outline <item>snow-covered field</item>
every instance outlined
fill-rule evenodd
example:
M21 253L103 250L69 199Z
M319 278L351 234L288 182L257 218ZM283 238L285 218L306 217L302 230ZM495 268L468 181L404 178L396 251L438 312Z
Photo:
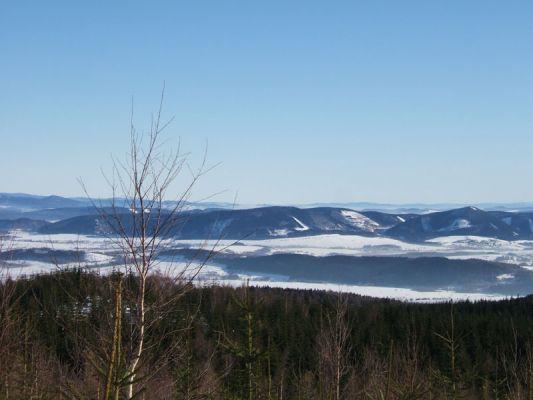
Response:
M266 240L216 241L187 240L167 242L176 248L214 248L222 253L243 256L288 253L318 256L339 255L362 256L442 256L450 258L477 258L487 260L514 263L533 270L533 241L518 241L512 242L488 238L471 236L452 236L433 239L421 244L414 244L388 238L334 235L321 235L293 238L279 238ZM378 287L334 284L317 282L312 283L289 281L287 277L273 276L255 276L244 274L230 274L220 265L211 262L201 268L194 264L189 265L179 260L167 260L159 261L155 268L160 273L172 276L194 277L196 282L203 285L216 283L238 286L249 280L251 285L262 286L331 290L378 297L385 297L413 301L434 301L467 299L476 300L483 298L500 298L502 297L473 293L458 293L450 291L440 291L424 292L403 288ZM105 272L112 268L116 246L109 238L75 235L39 235L15 230L4 244L7 249L41 249L43 256L49 250L84 250L86 266ZM58 267L51 263L40 261L22 261L10 262L8 271L11 276L34 274L53 270ZM502 275L501 280L510 278ZM306 225L301 224L302 231Z
M4 241L5 248L14 250L23 249L42 249L43 251L52 250L77 250L84 251L87 257L86 261L88 262L101 264L111 262L113 258L110 254L116 249L113 242L109 239L102 237L98 237L70 234L47 235L33 234L23 231L13 231Z
M253 240L209 242L204 242L192 240L178 241L178 245L194 248L202 246L216 246L223 253L242 255L267 255L283 253L302 254L317 256L339 255L362 256L407 256L411 257L432 256L441 256L449 258L464 259L475 258L490 261L513 263L529 269L533 269L533 241L510 241L474 236L449 236L432 239L420 244L409 243L389 238L331 234L327 235L311 236L262 240Z
M332 291L344 293L349 293L373 297L393 299L412 302L439 302L469 300L469 301L486 300L501 300L508 297L495 295L475 293L461 293L443 290L441 291L418 291L405 288L380 287L374 286L343 285L328 283L312 283L280 281L250 280L249 286L281 288ZM221 281L222 283L234 286L239 286L243 285L243 280L228 280Z

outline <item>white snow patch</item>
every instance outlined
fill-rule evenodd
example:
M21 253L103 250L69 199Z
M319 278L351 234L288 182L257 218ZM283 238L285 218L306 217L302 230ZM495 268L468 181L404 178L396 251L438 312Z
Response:
M288 229L277 229L275 230L270 232L271 236L287 236L289 232Z
M295 228L293 228L297 231L305 231L309 230L309 227L304 224L299 220L295 217L292 217L299 226Z
M372 232L380 227L378 223L369 218L364 215L352 210L342 210L341 213L348 221L351 225L363 230Z
M496 277L498 281L499 279L500 281L504 280L513 279L514 277L514 275L512 274L501 274Z
M477 247L481 246L488 247L510 247L521 248L521 246L517 246L518 242L512 242L504 240L480 236L468 235L455 235L451 236L447 236L430 239L425 242L432 243L444 245L459 245L465 247Z
M455 219L449 226L442 228L438 229L438 232L448 232L471 227L472 225L470 221L465 219Z
M85 254L85 261L86 263L90 263L91 265L96 264L103 264L110 263L114 260L112 256L101 253L90 252Z
M213 263L204 264L202 263L193 263L176 260L177 261L157 261L153 264L152 271L168 276L189 280L193 279L199 281L219 281L229 274L220 266Z
M228 244L228 247L221 251L224 253L239 255L249 255L255 253L257 253L264 249L264 247L259 245L246 245L239 242L239 243L232 244Z
M36 261L15 260L4 264L0 270L0 279L2 280L8 278L15 279L24 276L29 276L46 273L52 272L58 270L57 266L53 264Z
M402 223L406 221L405 219L399 216L395 217L401 222L402 222Z
M328 283L312 283L285 281L259 280L249 280L249 286L312 290L322 290L356 294L374 297L395 299L404 301L427 303L467 300L474 301L486 299L491 300L498 300L507 298L508 297L488 294L474 293L461 293L447 290L427 291L418 291L406 288L349 285ZM241 280L223 280L218 283L224 285L224 284L236 287L242 286L246 283L247 279Z

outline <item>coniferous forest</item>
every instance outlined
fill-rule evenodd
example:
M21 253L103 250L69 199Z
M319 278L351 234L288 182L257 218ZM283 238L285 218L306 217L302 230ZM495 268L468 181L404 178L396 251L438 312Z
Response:
M143 353L132 381L127 365L136 357L134 343L138 334L135 329L137 279L117 274L103 276L80 269L2 282L0 304L0 399L120 399L129 397L143 399L515 399L533 399L533 296L494 302L427 304L413 304L326 292L247 287L235 288L219 286L197 288L160 276L149 276L146 285L146 317Z

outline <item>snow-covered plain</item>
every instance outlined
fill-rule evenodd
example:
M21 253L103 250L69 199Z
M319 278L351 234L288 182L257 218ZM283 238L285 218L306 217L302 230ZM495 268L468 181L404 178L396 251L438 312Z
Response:
M307 236L292 238L277 238L265 240L218 241L184 240L168 241L166 244L176 248L193 248L213 249L221 253L241 256L281 254L301 254L317 256L339 255L362 256L442 256L450 258L475 258L493 261L514 263L528 269L533 269L533 241L509 241L473 236L450 236L433 239L419 244L408 243L389 238L340 235ZM497 299L502 297L477 293L458 293L451 291L434 291L424 292L403 288L343 285L320 282L299 282L291 281L286 277L261 275L237 274L229 274L222 266L212 262L206 265L188 264L179 259L173 260L166 259L158 262L154 270L161 274L194 278L198 285L219 284L238 286L249 280L251 285L277 287L331 290L378 297L385 297L411 301L435 301L467 299L476 300L483 298ZM117 248L111 239L102 237L64 234L56 235L40 235L14 230L8 240L9 249L41 249L43 255L50 250L83 250L85 254L85 264L89 267L105 272L113 268ZM50 263L39 261L26 261L8 262L10 276L29 275L53 270L57 268L50 259ZM501 276L502 280L511 279L511 276Z
M441 291L417 291L406 288L400 288L369 286L343 285L329 283L312 283L284 281L249 280L249 286L280 288L314 290L321 290L356 294L366 296L399 300L411 302L430 303L437 302L458 301L501 300L509 297L495 295L475 293L461 293L443 290ZM243 280L232 280L228 279L221 282L225 284L238 287L243 285Z
M434 256L440 256L455 259L467 259L471 258L516 264L528 269L533 269L533 241L508 241L476 236L448 236L432 239L420 244L409 243L390 238L332 234L325 235L270 239L266 240L253 240L206 242L191 240L176 241L179 246L198 248L203 245L214 246L224 253L240 255L267 255L283 253L290 254L303 254L317 256L341 255L360 256L407 256L411 257Z

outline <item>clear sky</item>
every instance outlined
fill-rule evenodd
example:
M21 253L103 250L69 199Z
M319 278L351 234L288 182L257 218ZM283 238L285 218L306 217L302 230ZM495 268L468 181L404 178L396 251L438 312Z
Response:
M93 195L106 195L106 187L100 173L109 168L110 155L121 156L127 150L131 97L135 104L135 120L140 129L147 126L165 80L166 84L165 116L176 116L165 134L169 144L181 139L182 148L192 153L192 163L197 162L207 140L209 162L222 164L206 176L195 192L197 199L226 189L213 200L232 200L236 192L240 203L297 203L365 201L388 202L480 202L533 201L533 1L271 1L41 1L0 1L0 192L72 195L82 194L76 178L82 177Z

